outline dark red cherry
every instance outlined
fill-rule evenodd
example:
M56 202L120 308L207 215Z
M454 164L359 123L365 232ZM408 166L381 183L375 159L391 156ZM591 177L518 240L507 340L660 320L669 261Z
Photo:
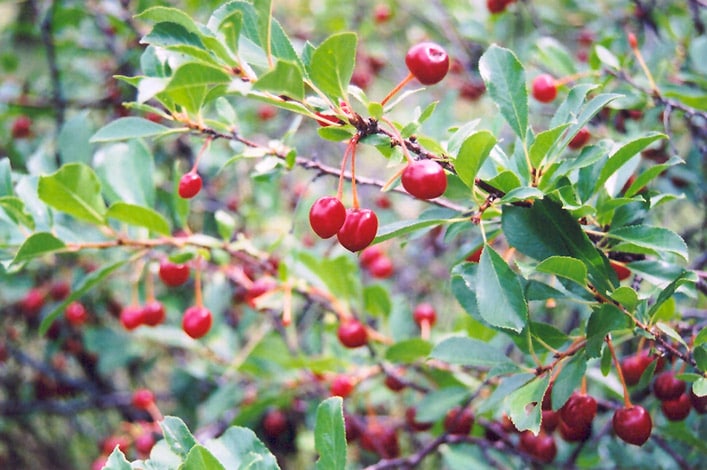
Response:
M557 85L555 80L550 74L540 74L532 81L532 96L538 101L545 103L553 102L557 95Z
M558 421L558 429L561 436L566 442L579 442L586 441L591 434L592 428L591 423L585 426L573 427L569 426L560 418Z
M181 177L178 188L178 192L179 196L185 199L193 198L195 196L199 193L202 187L202 178L198 173L194 172L188 172Z
M32 120L27 116L22 115L16 118L12 125L11 132L12 137L16 139L29 137L31 134Z
M184 313L182 324L183 329L191 338L198 339L206 335L210 329L212 324L212 315L210 311L204 307L196 306L191 306Z
M357 252L369 246L375 238L378 227L378 220L375 212L369 209L347 209L345 222L338 232L337 237L340 244L345 248L352 252Z
M445 171L437 162L427 159L410 162L404 170L401 176L401 181L405 190L412 195L420 199L432 199L441 196L447 188L447 177Z
M619 281L622 281L630 277L631 273L630 269L623 263L614 260L610 260L610 265L615 272Z
M265 434L271 438L276 438L286 431L289 425L287 414L280 410L274 409L268 411L265 415L262 423Z
M573 150L578 150L585 146L589 140L591 136L590 132L586 127L582 127L573 138L569 141L568 147Z
M559 413L551 410L542 410L542 416L541 425L543 430L548 433L552 433L557 427L559 423Z
M413 406L406 409L405 417L406 422L413 430L418 431L425 431L431 429L434 423L428 422L421 422L417 421L416 416L416 410Z
M597 404L595 399L590 396L577 393L573 393L565 404L561 407L559 411L561 419L570 427L575 428L585 427L590 425L597 413Z
M159 268L159 277L165 284L171 287L176 287L186 283L189 278L190 272L189 266L185 264L176 264L166 260L161 261Z
M310 224L314 232L321 238L326 239L336 235L339 230L344 224L346 217L346 209L337 197L326 196L318 199L312 206L309 213L309 218Z
M691 402L693 407L699 414L703 414L707 413L707 395L701 396L702 397L697 396L692 388L691 388L689 392L689 398Z
M369 423L360 436L360 444L362 448L376 454L385 459L391 459L397 457L400 453L400 448L397 434L394 428L386 426L374 421Z
M439 82L445 77L449 69L450 61L446 51L438 44L431 42L422 42L411 47L408 51L405 58L405 62L411 74L421 83L425 85L431 85Z
M468 435L474 423L474 416L471 410L468 408L455 407L448 411L443 422L444 428L447 433L454 435Z
M673 421L682 421L689 415L691 408L691 403L690 398L687 393L683 393L677 399L666 400L662 401L661 406L662 411L668 420Z
M648 352L644 350L645 351L640 351L623 359L621 363L621 370L627 385L635 385L639 382L642 375L650 364L654 359L650 356Z
M543 463L550 463L555 459L557 452L556 444L552 435L542 432L536 436L530 431L524 431L520 437L520 448Z
M368 335L365 327L362 323L355 319L350 319L342 322L337 331L337 335L341 343L348 348L356 348L365 345L368 340Z
M642 406L636 405L626 408L622 408L615 411L612 421L614 431L618 437L630 444L641 446L647 441L651 434L652 430L652 421L649 413Z
M653 385L653 392L656 397L657 398L662 401L676 399L686 391L686 384L684 381L677 379L672 371L667 371L658 375L655 379Z

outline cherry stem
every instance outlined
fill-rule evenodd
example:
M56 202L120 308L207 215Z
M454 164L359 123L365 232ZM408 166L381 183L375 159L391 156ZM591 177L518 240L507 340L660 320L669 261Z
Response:
M586 376L583 376L582 379L580 391L582 395L586 395L587 393L587 380Z
M396 137L398 141L402 151L408 163L411 163L413 160L406 145L405 141L400 133L393 123L389 120L383 116L382 120L389 125L391 129L391 133Z
M203 307L202 283L201 280L201 267L200 258L197 258L195 273L195 305L198 307Z
M406 167L401 167L400 169L387 180L381 188L381 191L384 192L388 190L397 179L401 176L404 171Z
M343 187L345 178L344 177L345 169L347 160L349 155L351 151L351 145L349 144L346 148L344 155L342 159L341 167L339 175L339 179L337 193L337 199L341 201L343 196Z
M624 404L626 408L630 408L633 406L631 402L628 390L623 373L614 348L612 340L610 335L607 335L605 339L608 346L614 362L618 377L622 385L624 398Z
M584 71L580 72L560 78L555 80L555 84L557 87L565 85L573 82L581 78L582 78L594 75L599 75L593 71Z
M351 171L352 193L352 205L354 209L358 209L360 207L359 203L357 190L356 186L355 163L356 150L356 146L358 142L359 134L355 134L351 139L349 145L351 148Z
M150 264L148 264L147 274L145 282L146 300L147 302L151 302L155 300L154 289L154 280L153 271L150 267Z
M425 341L429 340L431 331L431 326L429 321L427 320L422 320L420 324L421 332L421 339L425 340Z
M661 94L655 82L654 78L647 65L640 50L637 44L634 48L632 44L631 46L632 50L641 68L645 74L649 82L651 90L655 97L660 97Z
M283 307L282 324L285 328L290 325L292 320L292 286L287 282L283 287L284 291L283 292L284 297L283 302Z
M380 103L383 106L394 96L406 85L415 78L413 74L409 73L406 77L391 90L383 99Z
M196 173L197 171L198 165L201 158L203 156L213 140L213 136L208 136L205 140L196 157L192 168L189 173Z

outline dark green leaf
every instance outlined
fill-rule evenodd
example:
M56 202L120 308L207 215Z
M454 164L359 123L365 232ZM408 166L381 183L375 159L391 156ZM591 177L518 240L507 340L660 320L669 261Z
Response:
M658 296L658 297L648 312L648 316L654 321L656 315L659 311L660 307L667 301L672 298L676 290L683 284L696 282L695 280L690 272L684 270L663 289Z
M121 202L116 202L109 207L106 217L121 221L130 225L134 225L144 227L153 232L165 235L171 234L169 224L165 218L160 214L152 209L142 206Z
M486 342L466 337L458 336L448 338L437 344L431 352L430 357L447 363L468 366L494 367L495 365L511 362L503 351L492 346Z
M614 240L619 240L619 243L612 248L616 251L621 251L633 253L638 253L655 254L661 257L665 257L664 252L675 254L687 260L688 254L687 246L683 239L674 232L666 228L643 225L632 225L610 230L607 235Z
M528 306L523 294L523 290L517 276L509 267L500 255L487 245L483 251L480 259L476 281L476 294L479 312L486 322L497 327L519 332L523 329L526 324L528 316Z
M587 336L586 351L588 358L596 358L600 356L605 336L612 331L624 329L629 327L628 317L615 306L611 304L603 304L594 309L588 321L586 331Z
M454 167L459 177L469 188L473 188L476 175L496 143L496 139L494 135L487 131L479 131L466 138L462 144L454 162Z
M18 250L13 260L13 264L20 263L47 254L61 250L66 246L63 241L57 238L53 234L46 232L39 232L33 234L25 240Z
M606 163L602 168L598 179L594 184L595 192L599 190L604 183L620 168L639 152L657 140L667 138L666 134L652 132L634 139L623 145L611 155Z
M174 131L168 127L162 125L140 117L123 117L109 123L97 131L90 139L91 142L105 142L147 137L163 135Z
M322 470L343 470L346 468L347 452L344 424L343 409L343 400L339 397L331 397L320 404L317 409L315 431L315 447L319 455L319 458L316 463L316 468Z
M583 352L580 352L562 365L562 369L553 381L553 386L551 395L552 409L557 410L565 404L574 391L579 389L582 380L586 373L587 359Z
M69 214L81 220L96 224L104 224L106 208L100 193L101 187L98 177L90 167L80 163L71 163L63 166L53 174L46 176L40 176L38 188L38 196L46 204L58 210Z
M428 356L432 350L432 346L429 342L419 338L412 338L410 339L402 340L390 346L385 353L385 360L399 364L411 363Z
M357 44L357 36L353 33L346 32L333 35L329 37L313 52L310 67L310 78L316 87L335 104L347 98L347 89L353 73Z

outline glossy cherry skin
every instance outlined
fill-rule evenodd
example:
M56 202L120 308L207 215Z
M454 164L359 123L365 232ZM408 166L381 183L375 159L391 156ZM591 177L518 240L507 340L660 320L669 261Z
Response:
M497 14L502 12L506 10L507 5L512 2L505 0L486 0L486 4L488 11L492 14Z
M641 351L625 358L621 363L621 368L625 381L627 385L635 385L639 382L642 375L653 360L654 360L646 351Z
M405 58L405 62L411 74L421 83L425 85L429 85L436 84L444 78L449 70L450 64L449 58L445 50L438 44L431 42L422 42L411 47L408 51Z
M478 263L482 254L483 249L483 245L469 255L466 259L466 261L473 263Z
M555 80L550 74L540 74L532 81L532 96L538 101L545 103L553 102L557 95L557 85Z
M610 260L610 265L615 272L619 281L622 281L630 277L631 273L630 269L623 263L614 260Z
M685 392L686 388L686 384L684 381L677 379L672 371L667 371L658 375L655 379L653 385L653 392L656 397L657 398L662 401L667 400L672 400L677 398Z
M45 303L45 296L42 290L38 288L33 288L28 291L24 297L20 302L20 306L24 314L28 316L33 317L39 314Z
M202 187L203 182L201 177L198 173L194 172L190 172L183 175L182 176L179 182L178 188L178 192L179 196L185 199L193 198L195 196L199 193Z
M135 448L141 456L148 456L154 446L156 441L151 431L146 431L136 437L134 442Z
M346 209L338 198L329 196L320 198L310 207L309 218L310 224L314 232L321 238L326 239L336 235L339 230L344 224L346 217Z
M159 277L165 284L171 287L175 287L185 284L189 278L190 270L189 265L183 264L175 264L165 259L160 263L159 270Z
M332 381L330 388L330 392L332 396L339 396L345 398L350 395L353 391L355 384L352 378L348 376L344 375L337 375Z
M468 408L454 407L446 415L443 424L445 431L450 434L455 435L468 435L474 423L474 417L472 411Z
M591 434L592 428L591 423L587 425L578 427L573 427L569 426L560 418L558 421L558 429L561 436L566 442L581 442L587 440Z
M132 398L132 404L136 409L146 410L151 407L154 403L154 394L148 389L138 389L133 393Z
M213 319L210 311L204 307L192 306L187 309L184 313L182 324L183 329L192 339L199 339L207 334L211 327Z
M520 442L520 447L538 460L544 463L550 463L555 459L557 452L557 448L554 439L551 435L542 432L536 436L530 431L525 431L521 433Z
M428 303L419 303L413 311L413 318L415 322L418 326L421 326L423 322L426 322L431 326L436 323L437 316L436 311L432 305Z
M568 147L573 150L578 150L585 146L588 142L591 136L589 131L586 127L582 127L577 133L569 142Z
M153 300L146 303L143 307L143 320L145 324L151 326L155 326L161 324L164 320L166 315L164 307L162 303L156 300Z
M426 200L433 199L442 195L446 189L447 185L447 177L445 171L439 164L432 160L425 159L409 163L401 175L401 181L403 186L406 191L417 198Z
M691 403L689 395L686 393L682 393L679 397L675 399L662 401L661 406L662 411L666 418L671 421L682 421L689 415L691 408Z
M356 348L365 345L368 340L367 332L365 326L357 320L352 319L343 322L338 328L337 335L341 343L348 348Z
M83 325L88 319L88 313L83 304L79 302L72 302L65 308L65 316L68 322L72 325L77 327Z
M647 441L651 434L652 430L652 421L649 413L642 407L637 404L629 408L622 408L615 411L612 421L613 428L618 437L630 444L641 446Z
M120 321L122 325L125 329L129 331L134 329L143 324L144 320L144 313L142 308L138 306L127 306L122 309L120 315Z
M352 252L357 252L369 246L372 242L376 235L378 227L378 220L375 212L369 209L347 209L345 222L337 234L337 239L342 246Z
M595 399L590 396L577 393L573 393L565 404L561 407L559 411L561 419L570 427L577 428L590 425L597 413L597 404Z

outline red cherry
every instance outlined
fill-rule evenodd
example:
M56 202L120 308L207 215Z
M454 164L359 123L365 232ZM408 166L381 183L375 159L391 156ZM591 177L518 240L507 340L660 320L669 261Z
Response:
M688 395L693 407L699 414L703 414L707 413L707 395L702 396L700 397L695 394L693 389L691 388Z
M586 441L591 434L592 428L591 423L585 426L573 427L569 426L560 418L558 421L558 426L559 432L562 438L567 442L579 442Z
M551 102L556 98L557 92L557 85L555 80L550 74L540 74L532 81L532 96L538 101L545 103Z
M590 396L577 393L573 393L565 404L559 410L560 416L564 423L573 428L585 427L590 425L597 413L597 404L595 399Z
M181 176L178 188L178 192L179 196L185 199L193 198L195 196L199 193L202 187L202 178L198 173L194 172L189 172Z
M121 310L120 315L120 321L122 325L125 329L129 331L133 330L144 323L144 313L142 308L138 306L127 306Z
M354 380L350 376L344 375L337 375L332 381L330 388L330 392L332 396L339 396L345 398L351 394L353 390L355 385Z
M165 313L164 305L160 302L156 300L154 300L146 303L143 307L143 322L147 325L151 326L155 326L161 324L165 319L166 314Z
M391 459L396 457L400 454L400 450L397 433L394 428L384 426L376 422L372 422L364 429L360 439L361 448L377 454L385 459Z
M408 51L405 58L405 62L411 74L415 76L419 82L425 85L431 85L439 82L445 77L449 69L450 62L446 51L438 44L431 42L422 42L411 47Z
M317 122L321 127L325 127L342 124L341 120L336 117L335 115L323 112L318 112L314 114L318 117L315 118Z
M65 310L65 316L68 322L73 326L78 327L82 325L87 321L88 317L88 313L83 305L79 302L74 301L67 306Z
M634 33L628 33L628 40L629 46L633 49L639 48L638 47L638 42L637 38Z
M413 430L418 431L425 431L431 429L434 423L428 422L420 422L416 420L416 410L413 406L406 409L405 417L406 422Z
M264 121L268 121L275 117L277 113L277 108L271 105L263 105L258 108L257 112L257 116L259 120Z
M134 444L136 449L141 456L145 456L149 455L155 443L155 438L151 432L148 431L141 434L135 438Z
M345 434L347 442L352 442L359 438L361 434L361 428L357 418L354 416L344 413Z
M68 282L62 281L57 281L52 283L50 287L49 293L52 299L58 301L64 300L70 294L71 288Z
M652 421L649 413L642 407L638 405L633 406L616 410L612 420L613 428L618 437L630 444L641 446L647 441L651 434L652 430Z
M30 317L36 316L41 310L44 305L45 301L45 296L43 292L40 288L32 288L25 294L24 298L20 301L20 306L24 314Z
M386 256L381 256L374 261L369 267L369 271L372 277L380 279L388 278L392 275L394 271L394 267L392 261Z
M469 255L466 259L466 261L474 263L478 263L480 260L481 255L483 250L483 245Z
M412 195L420 199L433 199L442 195L446 189L447 185L447 177L445 171L437 162L427 159L414 161L408 164L401 176L401 181L405 190Z
M382 256L386 256L382 249L379 245L374 245L366 248L361 251L359 257L359 263L363 268L368 269L376 260Z
M543 463L549 463L553 461L557 454L557 450L555 442L552 436L541 432L537 436L530 431L524 431L520 436L520 448Z
M337 197L327 196L318 199L312 206L309 213L309 218L310 224L314 232L321 238L326 239L335 235L341 228L345 222L347 214L345 207Z
M111 454L114 450L117 445L121 452L125 453L129 450L130 446L130 442L128 438L124 436L109 436L101 442L101 449L103 454L107 455Z
M355 319L351 319L343 322L338 328L337 335L341 343L348 348L356 348L365 345L368 340L368 335L365 327L362 323Z
M135 391L132 396L132 405L136 408L142 410L146 410L151 407L154 403L154 394L148 389L143 388Z
M27 116L18 116L12 125L11 132L12 137L16 139L30 137L31 133L32 120Z
M448 411L445 417L443 425L446 432L453 435L468 435L474 423L474 418L473 414L469 408L455 407Z
M392 205L390 198L385 194L380 194L375 200L375 202L376 206L382 209L387 209L391 207Z
M492 14L497 14L503 12L506 8L508 4L513 2L506 0L486 0L486 4L488 11Z
M436 323L437 316L436 311L432 305L428 303L419 303L415 308L413 312L413 318L415 322L419 326L421 326L423 322L427 322L431 326Z
M625 381L627 385L635 385L639 382L642 375L653 360L654 360L647 351L641 351L625 358L621 363L621 368Z
M619 281L622 281L630 277L631 273L630 269L623 263L614 260L610 260L610 265L615 272Z
M682 421L689 415L691 408L691 401L689 396L687 393L683 393L676 399L662 401L661 406L662 411L668 420L673 421Z
M337 239L342 246L352 252L357 252L369 246L375 238L378 227L378 220L375 212L369 209L347 209L345 222L337 234Z
M407 385L396 376L392 375L386 375L384 382L385 386L392 391L397 392L403 390ZM399 374L402 371L398 371Z
M379 24L387 22L392 16L392 12L388 4L380 3L374 6L374 21Z
M559 423L559 413L551 410L542 410L542 416L541 425L543 430L548 433L552 433L557 427Z
M176 287L186 283L189 278L190 272L189 266L185 264L176 264L166 260L160 261L159 272L159 277L165 284L171 287Z
M265 434L272 439L276 438L288 429L288 419L286 415L283 411L274 409L276 410L269 410L265 415L262 423Z
M585 146L591 137L591 133L589 131L586 127L582 127L578 132L571 140L568 145L569 148L573 150L578 150Z
M101 470L107 465L108 457L104 456L100 456L94 460L91 465L91 470Z
M196 306L192 306L185 311L182 322L182 327L186 334L194 339L198 339L207 334L211 327L213 321L211 312L204 307Z
M676 399L686 391L686 384L684 381L677 379L672 371L667 371L658 375L653 382L653 392L656 397L657 398L662 401Z

